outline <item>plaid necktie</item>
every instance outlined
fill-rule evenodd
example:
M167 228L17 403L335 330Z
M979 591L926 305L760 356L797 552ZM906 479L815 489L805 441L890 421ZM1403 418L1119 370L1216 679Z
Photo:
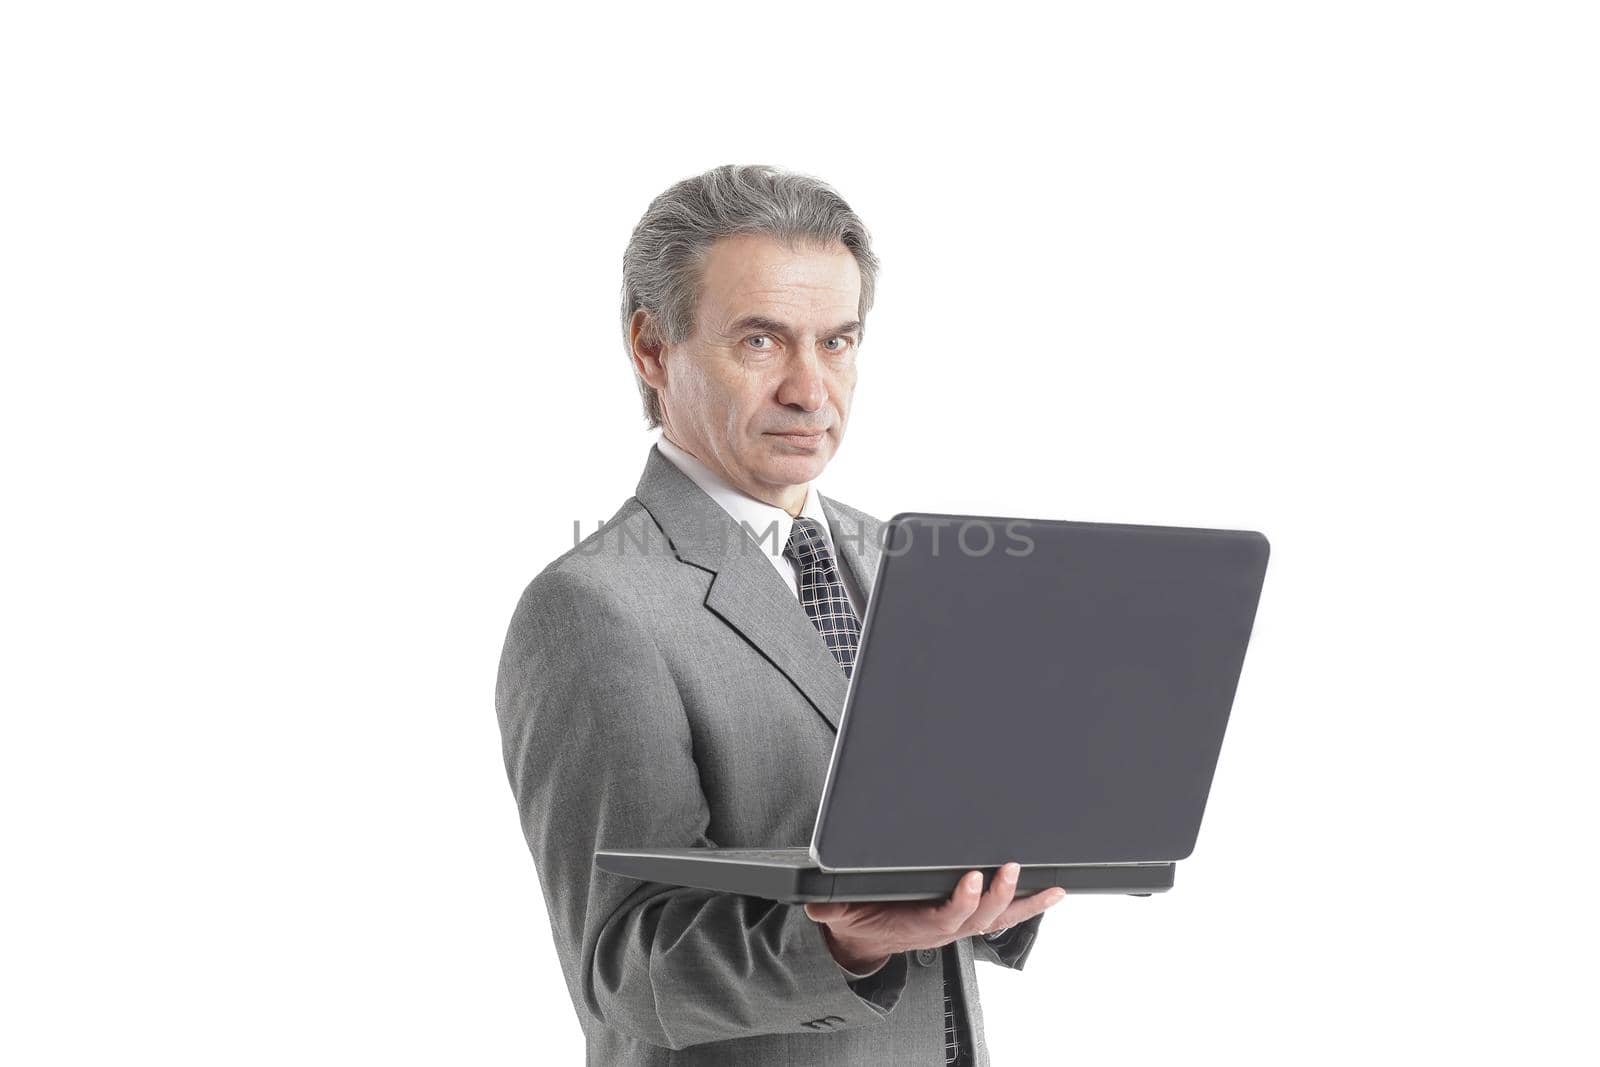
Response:
M823 637L829 649L848 677L852 672L860 637L860 627L821 526L814 518L796 518L784 554L800 566L800 600L811 620Z
M800 567L799 593L802 605L847 676L851 676L860 640L860 627L820 524L814 518L795 518L784 554ZM948 972L955 958L954 952L942 952L939 957L945 970L943 1007L944 1023L944 1062L951 1065L962 1062L963 1029L956 1013Z

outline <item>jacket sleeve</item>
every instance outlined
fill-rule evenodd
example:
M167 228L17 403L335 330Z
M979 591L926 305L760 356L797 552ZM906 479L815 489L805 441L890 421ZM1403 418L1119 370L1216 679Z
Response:
M591 862L595 849L710 846L708 805L701 790L689 722L676 684L636 608L620 594L569 570L548 569L529 586L515 612L501 660L496 697L508 776L541 883L560 961L576 1008L595 1022L667 1049L768 1033L832 1031L878 1023L892 1009L907 980L903 954L867 996L858 995L803 908L747 896L637 881L600 871Z
M1015 925L1006 931L1004 937L991 941L981 936L971 938L975 959L980 959L1011 969L1022 970L1036 940L1044 915L1040 914Z

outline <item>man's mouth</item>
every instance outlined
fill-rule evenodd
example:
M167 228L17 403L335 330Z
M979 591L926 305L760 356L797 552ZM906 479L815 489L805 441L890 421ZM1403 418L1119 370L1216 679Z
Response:
M825 436L826 430L816 430L814 431L774 431L770 434L780 438L793 447L816 448L820 446Z

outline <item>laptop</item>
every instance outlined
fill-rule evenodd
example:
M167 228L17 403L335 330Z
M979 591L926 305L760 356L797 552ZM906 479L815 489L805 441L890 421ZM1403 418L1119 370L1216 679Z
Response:
M986 884L1008 860L1021 864L1018 897L1061 885L1071 893L1147 895L1172 888L1177 864L1194 850L1253 625L1269 553L1268 540L1257 532L922 513L899 513L885 524L878 569L809 847L600 849L593 859L600 869L629 878L756 896L784 902L943 899L972 868L983 872Z

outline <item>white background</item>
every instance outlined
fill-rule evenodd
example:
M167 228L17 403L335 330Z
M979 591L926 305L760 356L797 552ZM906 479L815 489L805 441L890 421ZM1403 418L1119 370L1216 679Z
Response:
M824 176L866 217L885 265L847 442L820 485L874 514L916 509L1262 529L1274 558L1199 845L1166 897L1070 899L1055 909L1025 973L982 972L996 1063L1571 1063L1593 1056L1596 566L1592 499L1600 230L1595 26L1579 4L1399 3L912 7L878 14L827 4L601 8L324 3L7 6L0 31L4 495L3 998L0 1057L13 1064L577 1063L582 1049L500 759L491 688L505 626L525 581L632 493L649 444L615 321L622 244L650 198L674 180L722 162L771 162Z

